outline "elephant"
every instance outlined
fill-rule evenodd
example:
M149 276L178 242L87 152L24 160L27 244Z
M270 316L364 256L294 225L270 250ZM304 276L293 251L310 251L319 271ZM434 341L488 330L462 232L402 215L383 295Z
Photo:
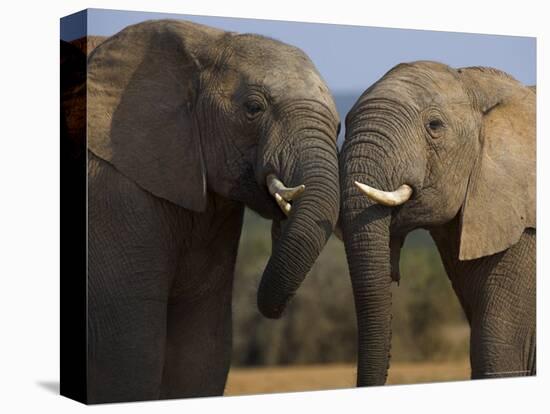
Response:
M91 402L103 402L223 395L230 363L233 276L245 205L272 222L272 251L258 287L257 306L267 318L279 318L330 236L339 214L340 198L336 139L340 126L337 110L329 89L309 57L298 48L260 35L229 32L185 20L150 20L127 27L98 46L88 57L88 231L88 397Z
M358 324L358 386L383 385L386 381L390 359L391 335L391 282L399 280L399 256L404 239L410 231L420 228L428 230L435 243L449 278L470 326L470 363L472 379L530 375L536 374L536 299L535 290L536 216L535 173L536 151L536 88L526 86L500 70L486 67L453 68L441 63L426 60L396 65L363 93L346 116L346 136L340 155L340 180L341 195L340 222L352 284Z

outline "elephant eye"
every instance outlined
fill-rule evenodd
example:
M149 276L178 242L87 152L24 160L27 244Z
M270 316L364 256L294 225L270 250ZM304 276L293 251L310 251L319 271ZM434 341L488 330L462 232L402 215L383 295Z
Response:
M443 122L440 120L431 120L428 125L431 130L435 130L439 129L443 127Z
M441 134L443 127L444 129L444 124L442 120L438 119L433 119L427 123L426 128L432 137L437 138Z
M264 110L263 106L257 101L247 101L244 105L245 108L248 116L250 117L254 117L256 116Z

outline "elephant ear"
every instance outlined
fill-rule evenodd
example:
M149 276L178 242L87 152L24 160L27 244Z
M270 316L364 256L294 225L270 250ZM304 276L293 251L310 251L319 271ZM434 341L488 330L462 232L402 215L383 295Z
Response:
M518 242L525 228L536 228L536 96L532 88L524 86L506 74L492 69L482 68L467 68L459 71L465 78L476 108L482 113L482 124L479 140L480 147L479 156L469 181L461 219L460 260L470 260L494 254L503 251Z
M193 111L198 89L200 65L193 53L212 36L221 32L216 31L211 34L205 26L173 21L149 21L128 27L103 43L90 56L88 62L88 147L94 154L110 163L123 174L151 193L190 210L203 211L206 206L206 175L199 134Z

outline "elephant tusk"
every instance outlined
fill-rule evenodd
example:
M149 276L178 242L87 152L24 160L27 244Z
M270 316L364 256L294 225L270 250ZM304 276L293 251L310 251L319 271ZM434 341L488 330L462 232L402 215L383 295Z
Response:
M305 190L305 185L301 185L294 187L287 187L273 174L269 174L266 179L266 182L270 193L273 197L277 193L281 195L286 201L291 201L295 199L302 194Z
M286 201L277 193L275 193L275 196L274 196L277 203L283 212L287 217L290 213L291 209L291 204Z
M401 205L410 199L413 192L412 188L406 184L401 185L397 190L389 192L380 190L369 186L365 184L355 181L355 185L361 192L374 201L385 206L397 206Z
M294 187L287 187L273 174L269 174L266 178L266 182L269 192L275 199L277 203L283 212L288 216L290 212L291 208L290 201L294 200L300 196L305 190L305 185L301 185Z

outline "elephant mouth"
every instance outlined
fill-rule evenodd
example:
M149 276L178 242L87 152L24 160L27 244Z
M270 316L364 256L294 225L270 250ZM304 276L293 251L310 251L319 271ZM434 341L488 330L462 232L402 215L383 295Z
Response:
M249 167L241 176L239 180L240 185L232 191L232 195L237 199L242 202L265 219L282 221L288 218L293 212L293 203L305 192L305 185L302 184L294 187L288 187L278 178L277 174L271 172L266 174L261 186L255 179L253 168Z
M256 180L254 170L252 166L248 165L241 173L233 186L229 189L229 198L245 205L263 218L270 220L274 219L279 220L285 219L286 217L278 206L275 200L270 194L266 185L260 186Z
M245 201L246 206L259 215L263 218L269 220L284 221L287 217L283 212L273 197L269 193L266 189L264 190L258 191L253 199Z
M393 191L384 191L357 181L353 183L360 193L372 202L372 203L391 208L391 220L390 229L392 236L395 235L400 237L416 229L425 227L431 222L424 217L425 213L422 207L421 194L422 187L412 184L408 182L401 185Z

